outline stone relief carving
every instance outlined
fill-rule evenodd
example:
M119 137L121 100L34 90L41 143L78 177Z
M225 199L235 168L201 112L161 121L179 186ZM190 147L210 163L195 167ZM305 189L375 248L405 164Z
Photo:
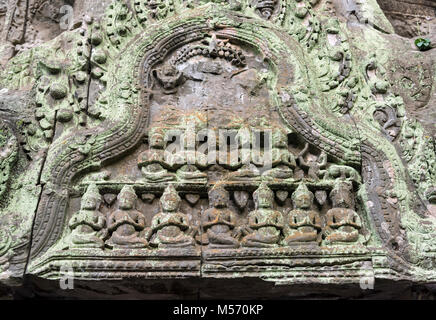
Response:
M99 211L99 207L102 200L101 196L96 185L90 184L82 198L81 205L81 210L74 214L69 222L69 226L71 230L71 243L70 247L90 247L103 248L105 235L104 228L106 224L106 217Z
M0 179L0 200L2 199L8 188L8 184L16 161L17 161L18 145L17 139L11 129L4 123L0 123L0 131L1 129L0 138L0 168L1 172Z
M23 150L39 167L21 175L21 182L36 181L37 193L29 215L35 215L30 256L26 254L27 243L23 241L10 250L10 242L18 242L23 230L0 235L0 256L7 257L8 268L50 279L57 279L63 260L75 261L78 278L115 279L133 274L142 277L230 277L257 276L274 281L334 281L336 272L346 273L347 281L356 281L356 264L366 261L376 268L377 278L434 280L435 244L426 234L434 234L434 154L421 152L432 142L424 142L424 128L406 115L403 99L392 91L384 65L388 59L369 52L385 37L369 27L363 29L372 40L363 51L363 40L351 37L345 21L331 13L324 1L242 1L237 7L226 2L200 1L201 16L191 1L124 1L118 0L109 5L105 16L98 20L85 18L79 28L62 35L68 46L59 45L55 53L45 48L31 50L32 62L23 54L10 61L13 69L21 59L28 61L29 77L35 99L35 110L31 120L24 122L28 148ZM0 197L3 192L22 139L1 130L0 135ZM1 81L15 88L23 87L22 69L2 75ZM13 203L23 199L15 186L2 208L2 217L16 210ZM425 243L426 253L413 253L410 244ZM326 275L321 270L327 265L334 271ZM307 280L304 268L310 268L313 275Z
M315 242L319 242L319 236L321 229L321 220L318 212L311 210L311 206L313 205L314 198L314 194L306 188L306 186L303 182L292 195L292 198L295 209L289 212L288 231L284 242L292 246L293 243L308 242L308 243Z
M354 210L353 200L351 194L352 187L348 184L342 183L338 183L330 193L330 196L333 208L326 212L327 227L326 232L326 242L331 243L356 242L359 237L359 230L362 226L361 220L358 214Z
M178 211L181 200L174 187L170 185L166 189L160 199L162 211L154 216L152 222L152 239L150 245L166 248L174 248L194 246L195 245L192 228L190 225L186 214Z
M280 241L283 227L283 218L281 212L273 209L273 203L274 193L269 189L267 185L262 183L257 190L253 193L253 197L255 204L255 210L251 211L248 216L248 233L242 240L242 246L249 247L272 247L277 246Z
M229 196L229 192L219 185L210 190L208 194L210 205L211 203L211 208L205 210L202 220L202 227L205 233L205 242L212 248L235 248L239 247L239 243L238 239L239 237L236 226L236 220L235 213L228 209L230 199Z
M124 186L118 197L119 209L116 210L110 213L108 223L108 229L111 233L111 236L107 243L110 247L117 248L127 248L146 247L148 243L141 234L145 227L145 219L143 214L134 208L137 195L131 186Z

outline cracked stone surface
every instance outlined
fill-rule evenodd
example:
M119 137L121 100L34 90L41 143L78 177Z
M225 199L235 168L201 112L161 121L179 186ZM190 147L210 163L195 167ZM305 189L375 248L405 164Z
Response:
M122 0L86 1L0 0L0 297L4 299L41 298L133 298L154 299L266 298L434 299L436 276L436 181L435 2L420 0L291 0L257 1L158 0L154 1ZM419 51L413 42L419 37L431 40L431 50Z

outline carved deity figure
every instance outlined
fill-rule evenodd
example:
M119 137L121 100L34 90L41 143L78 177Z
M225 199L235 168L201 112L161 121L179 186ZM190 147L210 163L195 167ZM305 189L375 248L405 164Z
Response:
M106 218L104 214L99 211L99 206L101 202L102 198L96 185L94 184L90 184L82 198L80 211L74 214L69 222L69 226L71 230L70 247L75 248L104 248L104 238L107 232L104 228L106 223Z
M125 185L118 196L119 208L109 215L108 228L112 234L110 239L107 241L107 245L114 248L141 248L146 247L148 243L143 234L145 227L145 218L143 214L134 208L137 196L132 186Z
M194 130L190 128L187 128L181 138L181 141L183 148L173 156L173 167L177 169L176 175L180 181L203 183L207 182L207 173L200 171L206 168L208 164L207 157L204 153L198 152L195 149L196 134Z
M150 129L149 138L150 149L143 152L139 155L138 160L138 165L147 181L152 182L161 182L172 181L176 180L176 175L168 171L172 166L166 162L164 147L165 143L164 134L161 129L157 128Z
M242 246L249 247L273 247L278 246L283 230L284 225L282 213L273 209L274 192L264 183L261 184L258 189L252 194L255 202L255 210L249 213L248 218L248 227L247 229L249 233L242 239Z
M177 171L176 173L180 181L188 181L192 182L205 183L207 180L207 173L203 172L199 169L198 163L193 163L189 161L191 160L187 160L187 163L183 164ZM188 150L187 153L191 153Z
M361 178L358 172L353 168L348 166L338 165L331 165L326 171L324 178L326 180L330 179L334 179L346 181L353 181L357 183L361 183Z
M395 139L398 135L401 129L401 122L397 115L397 111L395 103L391 98L387 102L377 105L375 110L373 114L374 119L379 123L383 132L391 141Z
M308 175L309 179L314 180L319 180L320 176L324 174L325 171L321 169L325 169L327 164L327 155L323 150L318 157L311 154L305 159L304 155L308 152L309 144L307 143L304 148L300 153L298 157L299 164L302 169L308 170Z
M362 227L361 219L357 213L353 210L354 206L354 202L352 198L352 187L351 183L338 183L330 193L330 197L332 201L333 208L327 211L326 216L327 223L325 232L326 236L326 243L343 243L356 242L359 237L359 231Z
M288 150L288 139L286 133L279 129L273 130L272 143L272 169L265 171L262 176L266 176L281 179L287 179L293 177L293 170L296 166L295 156Z
M318 212L311 210L314 198L313 194L302 182L293 194L292 199L295 209L289 212L288 229L287 236L283 242L289 245L294 243L309 242L316 242L318 239L318 235L321 229L321 220Z
M167 13L168 9L164 0L146 0L144 4L145 4L146 8L150 10L150 16L155 19L160 19L165 17Z
M153 217L151 225L151 231L149 235L150 245L159 247L160 248L170 248L191 247L195 245L195 243L192 232L193 230L190 226L186 215L178 210L180 205L181 199L178 194L173 185L168 185L160 199L162 211Z
M235 237L236 235L235 231L235 217L233 212L228 208L229 198L229 193L221 186L216 186L209 191L209 203L212 208L207 209L202 216L202 225L203 229L206 233L210 247L215 248L235 248L239 246L239 242Z
M226 130L218 130L217 135L215 138L217 151L216 156L217 163L224 167L228 169L233 170L237 169L241 167L242 153L240 152L241 146L240 142L241 138L241 130L239 130L233 140L232 137ZM236 131L230 131L232 135ZM249 150L249 148L246 149Z
M229 173L227 179L230 180L258 180L260 177L260 172L255 163L258 163L259 165L263 165L263 157L260 156L260 152L254 152L253 147L252 139L252 135L251 131L249 127L243 127L238 130L237 138L240 157L240 161L237 165L241 167L237 171Z

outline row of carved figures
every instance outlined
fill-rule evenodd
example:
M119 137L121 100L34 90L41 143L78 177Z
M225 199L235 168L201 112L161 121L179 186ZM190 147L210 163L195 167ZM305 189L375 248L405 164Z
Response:
M294 155L288 148L288 138L284 130L276 129L272 131L272 144L269 169L265 169L265 152L253 152L250 140L250 135L240 137L241 143L233 159L229 159L227 152L216 152L216 163L235 171L228 174L226 180L242 180L263 177L269 177L275 179L299 178L294 175L297 165L301 172L307 172L307 177L312 180L327 179L334 179L341 176L353 181L360 182L360 176L355 169L347 166L332 165L327 168L327 155L322 151L318 157L307 152L309 147L308 143L298 155ZM195 150L183 149L175 153L171 153L165 150L165 130L161 128L151 128L149 135L149 149L141 153L138 158L138 165L147 181L151 182L186 181L207 181L207 174L204 170L210 165L210 156ZM243 149L244 141L248 141L249 149Z
M238 227L235 215L228 207L230 201L228 191L222 186L216 185L208 192L210 208L204 211L201 216L201 231L191 225L186 214L179 211L181 199L173 185L167 187L160 199L161 211L152 218L151 225L147 228L144 214L134 208L137 196L132 186L124 186L118 196L119 206L106 217L98 208L102 200L96 184L90 184L82 198L81 210L74 214L69 223L71 231L68 247L91 248L142 248L149 247L168 248L195 247L196 241L213 248L224 248L251 247L264 248L297 244L319 244L324 234L324 244L353 243L359 240L359 231L362 227L361 219L354 209L351 184L346 182L338 183L330 193L333 208L327 211L325 217L326 221L324 228L319 213L311 209L314 198L313 194L302 182L291 196L295 208L289 212L287 222L281 212L273 208L274 194L264 181L253 194L255 209L248 214L248 224Z

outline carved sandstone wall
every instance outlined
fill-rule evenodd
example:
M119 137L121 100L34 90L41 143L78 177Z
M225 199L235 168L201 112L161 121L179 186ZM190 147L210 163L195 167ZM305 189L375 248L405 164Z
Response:
M0 290L3 294L77 297L85 292L88 297L229 297L293 297L327 293L345 297L371 296L374 284L381 296L402 291L413 297L412 287L430 291L436 280L436 256L435 49L419 52L410 38L417 35L406 15L419 13L418 6L410 6L398 16L403 2L380 1L383 12L376 1L304 0L250 1L164 0L52 1L13 0L0 2L1 43L0 106ZM74 274L79 291L66 292L59 288L59 281L67 271ZM63 29L66 4L71 8L71 25ZM430 1L420 1L423 8L432 7ZM425 20L430 31L435 20Z

